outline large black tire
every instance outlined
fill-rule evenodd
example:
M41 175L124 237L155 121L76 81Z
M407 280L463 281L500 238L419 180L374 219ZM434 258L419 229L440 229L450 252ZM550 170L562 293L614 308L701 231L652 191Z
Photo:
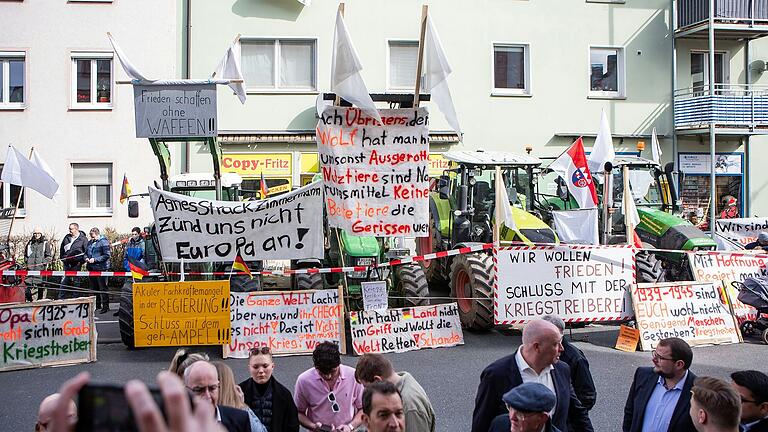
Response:
M479 253L464 254L454 257L451 267L450 279L451 295L457 299L460 318L463 327L472 330L486 330L492 328L494 324L493 286L494 268L491 254Z
M422 261L420 263L428 283L434 287L439 288L445 287L448 281L447 262L447 258L439 258L435 259ZM417 239L419 250L417 251L418 255L422 255L437 252L441 243L441 237L439 231L435 228L436 220L432 213L429 219L429 237Z
M666 281L665 270L662 266L662 264L653 253L643 251L637 253L635 257L636 265L636 279L638 283L657 283Z
M294 290L320 290L324 288L323 275L319 273L307 274L299 273L301 274L294 274L293 283L294 281Z
M134 330L133 307L132 301L133 287L133 281L129 279L124 282L121 288L118 313L119 327L121 339L124 345L130 349L135 348L134 335Z
M422 306L426 306L430 304L429 295L429 286L423 269L420 265L411 263L400 265L395 267L394 271L397 284L394 291L400 296L404 298L402 302L404 307Z

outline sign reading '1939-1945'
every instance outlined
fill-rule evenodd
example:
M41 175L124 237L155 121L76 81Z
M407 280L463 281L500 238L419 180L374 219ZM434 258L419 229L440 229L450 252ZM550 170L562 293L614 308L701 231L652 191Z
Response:
M217 109L216 88L215 84L187 85L134 85L134 96L136 131L136 138L208 137L217 137Z

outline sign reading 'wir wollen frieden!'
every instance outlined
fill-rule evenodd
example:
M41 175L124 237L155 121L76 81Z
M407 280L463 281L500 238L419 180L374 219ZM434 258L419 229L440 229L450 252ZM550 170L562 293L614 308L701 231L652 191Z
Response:
M269 347L272 354L298 354L311 353L317 344L326 341L337 343L345 354L343 299L342 287L334 290L310 290L298 291L234 293L230 294L232 333L231 343L224 346L224 357L248 358L250 349L258 347Z
M383 310L355 311L350 312L350 322L353 346L356 354L398 352L403 352L428 348L446 347L460 345L464 343L457 303L450 303L431 306L423 306L407 308Z
M323 111L317 124L316 135L324 188L324 195L329 225L344 229L357 236L397 236L420 237L428 236L429 174L429 149L428 112L426 108L379 110L383 124L365 114L360 109L329 106Z
M557 314L567 322L592 321L619 321L633 316L629 288L635 279L634 249L627 247L562 246L510 247L497 249L497 259L494 315L496 324L510 324L526 322L545 314Z
M220 345L230 342L229 295L229 280L213 281L133 283L133 302L135 346L140 347L165 346Z
M640 341L642 350L647 351L654 349L660 340L671 337L675 337L685 340L690 346L709 344L736 343L740 341L735 320L721 300L719 283L678 283L640 284L632 286L632 296L637 324L640 331Z
M94 307L94 297L67 300L1 305L0 310L0 338L2 345L0 352L0 371L62 365L96 361L96 337L93 317Z
M187 84L185 85L134 85L134 93L136 138L202 137L217 137L217 109L216 84Z

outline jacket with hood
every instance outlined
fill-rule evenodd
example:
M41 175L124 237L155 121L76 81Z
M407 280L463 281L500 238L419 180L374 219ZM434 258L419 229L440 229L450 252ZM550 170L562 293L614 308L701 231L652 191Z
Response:
M96 261L86 264L86 269L90 271L104 271L108 270L110 266L111 252L110 243L104 236L100 236L98 239L89 241L86 249L86 258L92 258Z
M145 247L145 242L141 237L137 240L130 238L125 247L124 257L123 264L126 271L130 271L129 260L128 262L129 257L134 260L144 263Z
M67 234L62 241L60 248L60 256L65 270L79 269L85 261L85 254L88 240L85 233L81 230L78 237L72 243L72 235L73 234ZM65 247L71 243L71 247L67 248Z

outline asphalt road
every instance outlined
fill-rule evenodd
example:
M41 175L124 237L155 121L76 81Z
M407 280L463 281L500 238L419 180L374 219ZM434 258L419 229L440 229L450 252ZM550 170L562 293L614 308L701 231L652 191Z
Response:
M0 430L11 431L32 430L38 405L43 397L55 391L63 381L83 370L89 371L96 381L122 383L135 377L153 383L157 373L165 368L173 353L174 348L158 348L129 351L116 341L117 333L115 318L108 314L98 316L97 328L99 332L98 361L90 364L0 373L0 416L3 420ZM512 352L520 343L519 331L493 331L484 333L465 333L465 346L387 355L398 370L409 370L426 390L436 411L439 431L468 431L480 372L490 362ZM616 431L620 429L626 393L636 367L650 365L650 354L641 352L627 353L613 349L618 332L616 327L591 326L573 331L572 337L589 358L598 391L598 402L590 414L597 431ZM700 375L709 375L726 378L731 372L742 369L757 369L768 373L768 364L765 360L768 347L755 341L746 344L695 348L693 371ZM291 389L297 376L312 365L310 356L276 358L275 377ZM243 359L227 359L227 363L232 367L238 380L247 378L247 361ZM221 349L217 347L201 348L214 359L221 359ZM354 366L356 360L354 356L345 356L342 363Z

